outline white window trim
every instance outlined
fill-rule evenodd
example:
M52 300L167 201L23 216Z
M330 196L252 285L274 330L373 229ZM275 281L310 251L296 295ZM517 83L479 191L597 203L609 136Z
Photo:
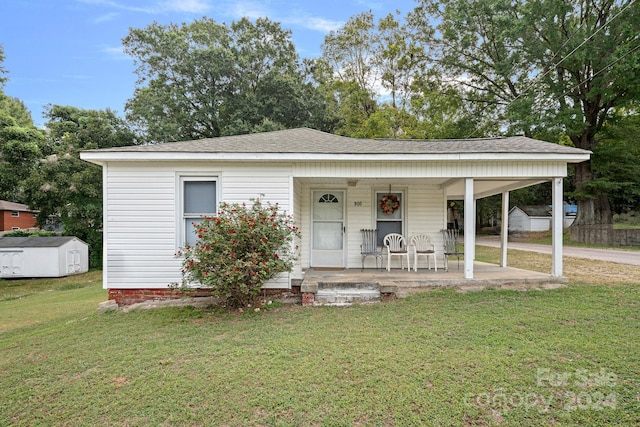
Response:
M218 207L220 203L220 179L219 174L199 173L187 173L178 173L176 176L176 248L181 249L184 247L186 232L185 220L187 219L183 210L184 208L184 183L191 181L216 181L216 212L209 212L197 213L203 215L217 215Z
M12 211L11 213L11 217L18 217L20 216L20 212L18 211Z

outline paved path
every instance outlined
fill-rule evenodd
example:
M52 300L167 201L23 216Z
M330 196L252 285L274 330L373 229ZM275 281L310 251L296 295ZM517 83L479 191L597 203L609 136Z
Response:
M583 258L625 264L636 265L640 266L640 251L632 250L628 251L609 249L603 249L563 246L563 256L568 257ZM516 242L508 242L508 248L542 253L551 254L552 250L551 245ZM477 245L493 247L500 247L500 242L499 237L479 237L475 240Z

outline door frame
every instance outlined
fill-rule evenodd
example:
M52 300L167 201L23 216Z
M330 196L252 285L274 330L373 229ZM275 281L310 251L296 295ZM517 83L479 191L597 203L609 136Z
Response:
M310 188L310 236L309 243L310 253L309 260L311 268L346 268L347 252L347 188L335 187L325 188L319 187L321 188ZM315 237L313 232L314 226L314 214L315 202L314 195L316 192L331 193L341 193L343 197L342 234L342 253L339 265L318 264L314 256L314 241Z

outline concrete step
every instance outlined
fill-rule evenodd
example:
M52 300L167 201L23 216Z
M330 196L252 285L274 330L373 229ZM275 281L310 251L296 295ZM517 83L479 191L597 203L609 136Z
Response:
M355 303L372 303L380 301L380 291L376 289L348 288L341 287L339 288L327 288L318 290L315 296L315 303L319 305L349 305Z

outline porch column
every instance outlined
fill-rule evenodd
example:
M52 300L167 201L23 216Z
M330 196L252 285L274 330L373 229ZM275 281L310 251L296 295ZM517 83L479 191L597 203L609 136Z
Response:
M509 199L509 192L502 192L502 207L501 230L501 254L500 267L507 267L507 261L508 227Z
M465 279L473 279L473 263L475 256L475 215L476 217L474 198L474 182L473 178L465 178L464 205L464 275Z
M563 226L564 218L563 195L563 178L553 178L552 181L552 271L551 273L552 277L562 277L563 269Z

